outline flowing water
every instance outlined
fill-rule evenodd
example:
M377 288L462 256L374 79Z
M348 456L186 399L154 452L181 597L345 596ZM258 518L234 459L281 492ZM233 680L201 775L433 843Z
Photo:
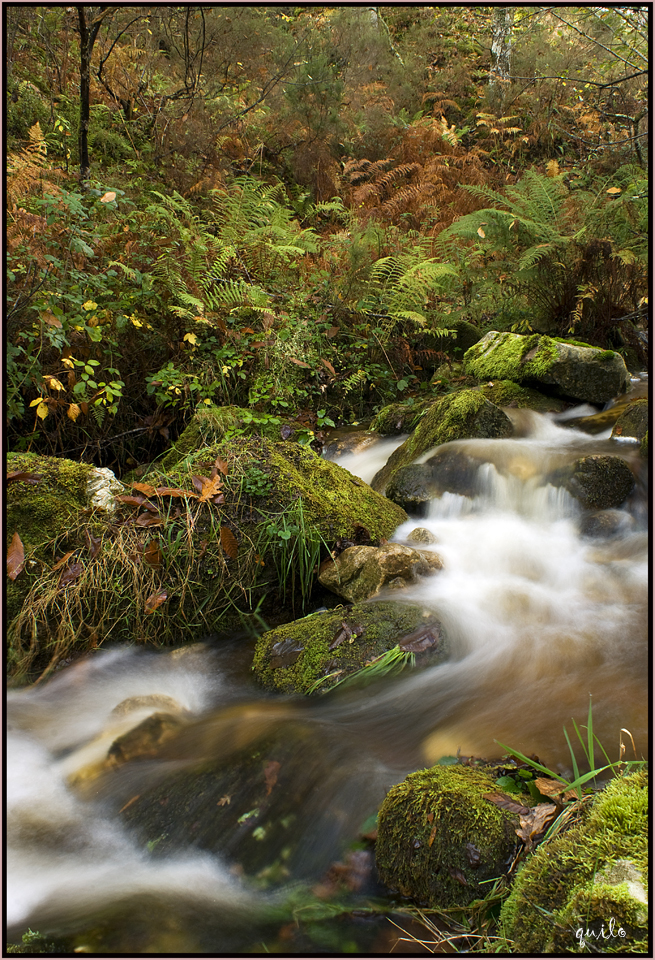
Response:
M247 675L252 641L197 645L178 655L126 649L101 652L61 671L44 686L8 694L8 919L10 935L28 927L59 937L73 936L78 952L224 953L258 951L275 942L282 951L302 952L302 945L276 940L294 882L317 886L391 786L410 771L447 755L501 756L500 741L565 771L570 761L562 726L585 723L591 694L595 730L609 754L617 756L621 728L630 731L640 754L647 754L648 545L647 482L636 444L609 440L609 431L594 436L530 411L508 411L516 428L512 440L462 440L448 445L479 462L475 497L447 493L431 502L427 517L407 521L394 534L398 542L417 546L408 536L417 525L429 530L445 567L438 574L391 596L436 610L449 640L449 662L420 671L410 671L374 687L307 700L264 696ZM197 839L182 832L173 847L141 842L125 815L126 808L170 777L209 762L227 763L234 751L273 735L288 772L285 793L295 841L282 878L264 884L243 876L246 840ZM627 458L638 478L635 492L613 518L613 535L603 540L581 535L582 509L566 491L544 482L550 472L580 456L607 452ZM144 717L171 704L189 724L159 760L125 765L120 772L86 780L79 774L100 761L115 738ZM338 460L369 481L399 440L365 447ZM392 942L349 928L340 939L325 934L326 949L384 952ZM213 809L231 798L211 799Z

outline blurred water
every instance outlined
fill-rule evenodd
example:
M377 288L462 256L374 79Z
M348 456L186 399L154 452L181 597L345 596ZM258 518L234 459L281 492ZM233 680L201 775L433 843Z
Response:
M252 949L249 913L265 908L268 900L235 874L227 858L191 847L156 858L129 834L116 813L154 781L186 763L229 756L234 748L292 723L304 751L295 778L314 778L296 815L301 847L296 875L318 880L389 786L411 770L446 755L500 756L499 741L565 770L570 762L562 727L586 723L589 695L593 701L594 728L609 754L617 756L620 728L630 729L640 753L648 753L647 677L648 536L644 480L621 511L616 536L602 541L580 536L581 507L566 491L544 482L550 471L585 454L612 452L639 466L633 447L559 425L553 419L525 411L510 411L517 435L511 440L466 440L447 445L479 461L477 497L447 493L431 503L428 517L402 524L393 539L416 547L409 535L417 525L429 529L444 566L438 574L391 596L435 609L446 630L452 655L448 663L362 690L330 694L311 702L280 700L259 694L250 680L229 669L229 656L199 645L182 656L125 650L102 652L59 672L48 684L8 695L8 921L11 927L67 932L97 921L111 906L113 922L144 896L173 916L182 903L206 910L213 924L245 922L247 930L222 941L238 952ZM153 710L148 701L130 701L132 713L119 706L134 697L150 697L192 722L177 743L177 753L141 766L132 778L110 778L82 792L73 790L67 778L103 757L116 735ZM203 926L196 918L157 946L126 937L127 950L207 951L206 941L194 941L189 928ZM397 444L396 440L339 459L361 478L371 478ZM228 937L221 926L211 936Z

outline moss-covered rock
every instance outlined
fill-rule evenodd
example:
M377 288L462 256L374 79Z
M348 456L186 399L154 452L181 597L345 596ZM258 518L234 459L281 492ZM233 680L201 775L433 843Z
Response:
M640 456L644 459L649 459L649 431L646 431L640 445Z
M633 438L639 441L643 440L648 431L649 421L649 403L647 399L643 398L633 402L624 409L619 416L613 428L611 437L616 438Z
M491 331L466 352L463 363L464 372L481 380L509 380L521 383L535 382L554 387L561 395L602 404L624 392L629 384L629 373L619 353L582 346L536 334L529 336Z
M414 432L391 456L384 467L376 474L371 484L374 490L384 492L396 470L411 463L432 447L457 439L507 437L511 435L513 428L510 420L500 409L490 402L477 390L465 390L441 399L431 407L422 419Z
M441 628L433 613L415 605L387 600L377 602L356 604L351 607L317 613L265 633L258 640L252 668L258 681L267 688L287 692L308 693L322 680L318 689L323 691L354 673L373 660L409 638L420 639L418 635L425 636L425 643L416 643L433 656L443 657L445 649Z
M490 402L501 408L531 409L541 413L554 412L561 412L565 406L565 402L559 398L545 395L532 388L521 386L517 383L510 380L496 380L483 385L478 388Z
M613 456L594 455L581 458L551 474L548 479L552 484L563 486L586 508L602 510L621 506L635 488L635 478L629 466L622 458Z
M378 412L369 425L369 431L384 436L390 436L410 432L415 429L429 407L433 405L436 401L434 397L428 399L418 400L413 402L393 403L384 407Z
M487 888L483 881L502 875L507 869L517 846L516 829L519 825L519 817L484 799L484 795L496 790L493 777L482 768L449 765L434 767L413 773L389 792L379 812L376 862L381 881L422 904L441 908L465 905L485 894Z
M410 464L399 468L393 475L387 486L386 493L387 498L402 507L408 514L423 517L427 515L430 500L439 495L439 491L432 482L432 469L426 464Z
M646 953L648 940L648 912L644 894L648 879L648 776L645 771L616 778L596 797L580 823L552 840L542 844L519 872L511 893L501 910L500 925L513 953L526 955L579 952L581 933L591 952L630 954ZM611 918L614 922L612 936L602 936L601 927L608 935Z

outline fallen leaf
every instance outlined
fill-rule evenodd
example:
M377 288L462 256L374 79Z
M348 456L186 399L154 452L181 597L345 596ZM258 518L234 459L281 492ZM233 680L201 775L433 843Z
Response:
M530 812L529 808L505 795L495 792L483 794L483 798L493 803L500 808L522 815L526 815Z
M161 589L156 591L148 597L145 603L145 613L150 614L157 610L166 599L168 595L166 589Z
M577 797L576 790L567 790L565 784L551 778L539 777L534 780L535 785L541 794L548 797L558 797L561 793L565 799L571 799Z
M622 189L618 187L612 187L608 189L607 189L606 193L610 195L617 195L621 193Z
M339 333L340 329L338 326L332 326L326 331L326 335L329 339L333 338Z
M147 545L144 549L143 556L144 560L151 566L156 569L162 567L162 553L158 541L153 539Z
M23 569L25 564L24 546L17 532L15 532L9 547L7 555L7 574L12 581L16 579Z
M131 485L132 489L138 492L144 494L147 498L155 495L157 491L155 487L149 484L143 483L133 482Z
M100 202L104 203L108 203L113 202L116 198L116 193L112 191L108 191L100 198Z
M98 555L100 551L102 541L101 538L97 538L90 534L88 530L85 530L85 540L91 559L95 559Z
M229 471L229 467L226 461L223 460L219 455L216 459L214 465L211 476L215 477L217 472L219 471L225 476L227 476Z
M216 802L218 806L222 806L229 805L231 802L231 797L226 795Z
M561 808L554 804L543 803L537 805L526 813L520 815L520 828L515 831L518 837L531 846L537 837L541 835L549 824L554 820Z
M199 502L206 502L221 493L222 480L219 476L215 476L206 480L202 487L199 498Z
M266 789L266 795L269 796L273 788L276 785L281 764L276 761L271 761L266 764L264 770Z
M149 502L141 495L136 496L128 494L116 495L114 500L133 506L141 506ZM157 509L152 503L150 508Z
M74 403L70 403L68 406L67 415L68 418L75 422L79 416L81 409L78 405Z
M400 649L406 652L420 653L436 645L440 639L440 634L437 626L427 628L422 627L400 640L399 645Z
M192 475L191 479L194 487L200 495L201 494L204 486L210 482L209 479L198 475Z
M62 572L59 581L59 586L62 587L66 586L78 578L84 572L84 567L82 563L78 562L73 564L72 564Z
M137 526L142 527L161 525L163 521L159 514L152 514L144 513L137 518L135 522Z
M336 372L333 366L330 362L323 358L321 358L321 362L331 374L332 376L336 376Z
M448 871L451 877L459 882L462 886L467 886L469 885L463 873L459 868L449 867Z
M52 572L56 571L65 565L66 562L68 561L75 551L71 550L64 555L60 560L56 562L52 568Z
M191 491L183 490L178 488L168 487L158 487L155 491L156 496L187 497L197 499L197 494Z
M23 471L17 470L19 471L12 471L6 475L6 479L7 483L16 482L24 482L32 484L36 484L42 479L42 475L30 472Z
M238 542L234 534L230 528L226 526L221 526L220 533L221 544L224 551L231 559L236 559L238 552Z
M299 367L310 369L310 365L302 361L295 358L290 357L289 360L296 365L301 366Z
M430 848L433 844L436 837L437 829L437 825L433 823L428 841L428 845Z

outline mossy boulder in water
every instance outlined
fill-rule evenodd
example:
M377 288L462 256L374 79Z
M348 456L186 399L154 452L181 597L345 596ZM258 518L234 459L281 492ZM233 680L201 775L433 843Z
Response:
M377 547L353 545L340 553L335 559L328 559L322 564L318 581L329 590L350 602L356 602L369 599L377 595L384 587L401 588L416 582L419 577L429 575L442 568L442 560L430 552L422 553L396 543L388 543Z
M396 471L401 467L408 465L434 446L458 439L509 437L513 429L510 420L500 409L490 402L477 390L465 390L458 393L444 397L432 406L421 420L414 432L391 456L384 467L374 476L371 486L376 490L384 492Z
M369 425L369 431L384 436L391 436L410 432L414 430L429 407L435 402L434 398L409 402L393 403L384 407L378 412Z
M555 485L563 486L586 508L602 510L622 506L635 487L635 478L629 466L622 458L613 456L594 455L577 459L573 464L561 468L550 475L549 481Z
M541 845L519 872L510 895L501 910L500 925L513 953L528 955L578 953L581 935L590 952L628 954L646 953L648 941L648 908L645 891L648 885L648 832L649 822L648 773L640 772L612 780L583 813L582 820L564 833ZM609 921L613 919L613 935L609 935Z
M531 409L541 413L552 412L561 412L565 406L565 402L559 398L545 395L530 387L522 386L510 380L495 380L482 385L479 389L488 400L500 408Z
M517 846L516 828L520 825L518 816L493 804L483 796L497 790L492 776L483 769L454 764L434 767L413 773L389 792L379 812L376 863L381 880L390 887L422 904L442 908L465 905L485 895L488 885L483 883L506 872Z
M263 634L258 640L253 665L255 676L263 686L285 692L308 693L314 687L323 691L364 667L368 663L398 645L410 652L429 655L432 663L435 655L442 659L445 649L443 631L434 613L415 605L387 600L376 602L355 604L351 607L316 613Z
M521 383L537 382L554 388L560 395L602 404L626 391L630 378L624 361L618 353L575 344L536 334L531 336L491 331L476 344L468 350L464 357L464 372L481 380L509 380Z
M641 442L647 434L649 423L649 403L647 399L639 399L625 408L618 418L612 430L612 438L632 438Z

